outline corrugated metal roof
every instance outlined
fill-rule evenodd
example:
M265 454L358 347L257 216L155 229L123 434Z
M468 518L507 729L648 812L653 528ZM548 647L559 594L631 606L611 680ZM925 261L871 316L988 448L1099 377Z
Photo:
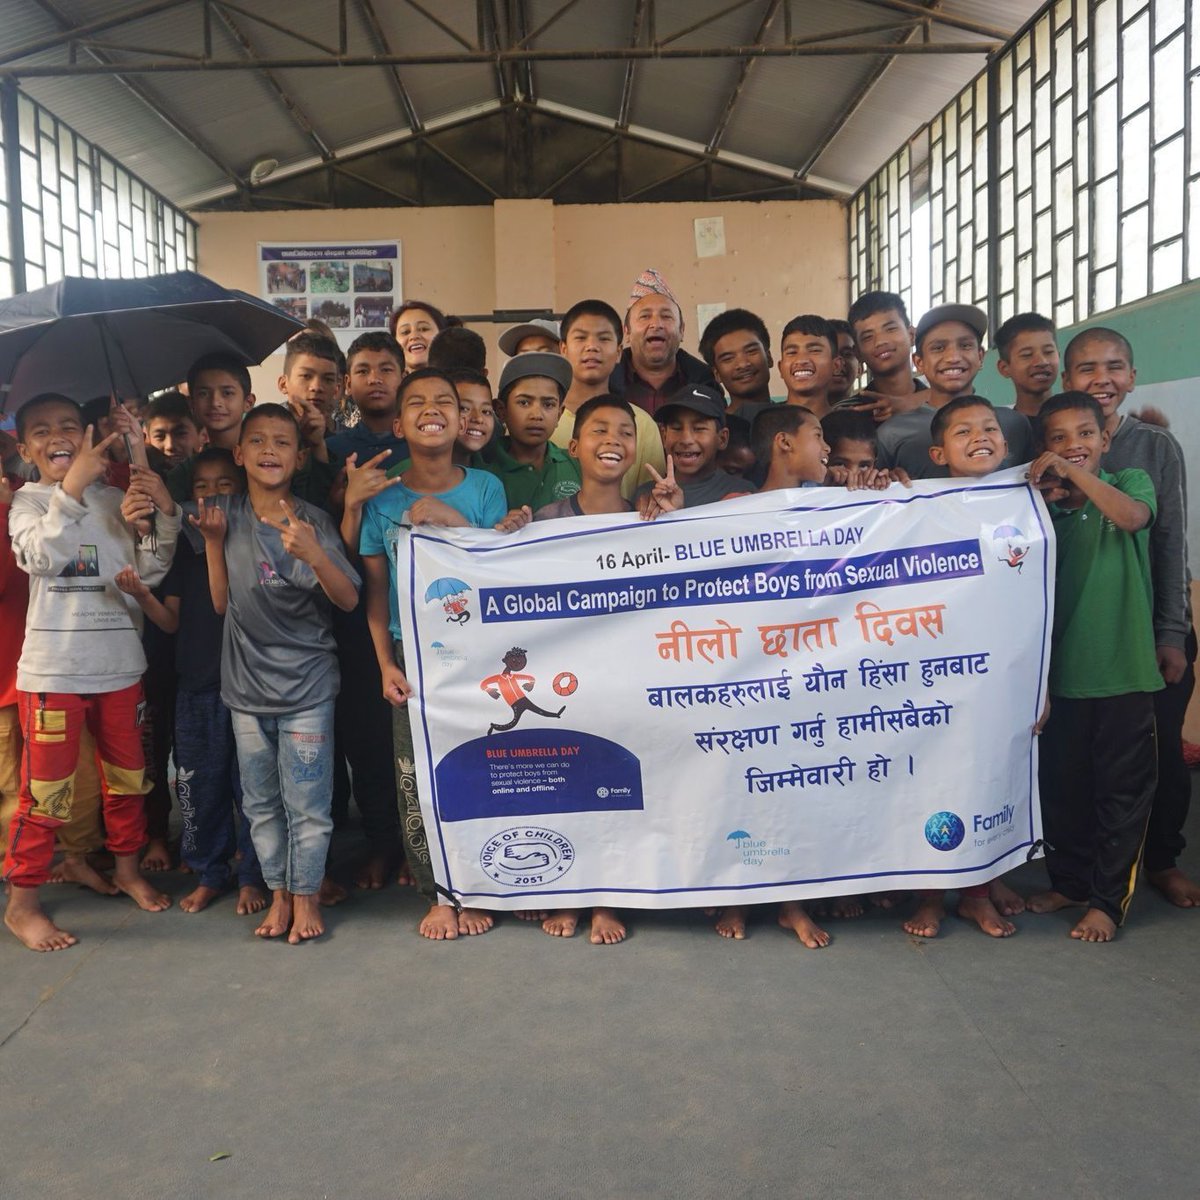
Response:
M581 58L513 65L511 93L493 61L404 66L278 67L269 78L260 70L133 75L141 92L239 178L260 158L277 158L285 176L321 162L321 146L334 155L411 137L405 99L397 94L397 74L419 121L433 126L504 104L540 104L549 121L565 105L579 119L611 127L619 112L629 63L617 60L587 61L582 52L629 46L638 0L577 3L563 12L561 0L425 0L418 6L397 0L351 0L347 7L347 54L453 54L477 46L497 13L501 46L521 38L536 51L579 52ZM810 169L814 179L849 193L983 67L982 54L924 56L793 56L756 58L719 143L722 161L757 163L779 179L795 172L832 136ZM115 78L94 75L25 79L27 92L169 197L181 202L231 186L223 168L188 143ZM701 157L743 72L734 56L636 61L628 120L640 138ZM321 52L302 38L336 48L338 6L328 0L239 0L235 10L212 4L212 54L218 60L314 58ZM645 12L638 44L647 47L651 33L668 49L710 48L717 52L754 43L771 0L656 0ZM832 0L820 4L781 0L765 41L782 45L787 15L794 40L856 27L894 26L863 33L855 41L875 45L896 38L906 15L873 0ZM152 57L202 53L202 5L196 0L181 3L101 32L102 54L121 58L121 47L149 49ZM61 28L47 7L78 26L146 8L139 0L6 0L0 57ZM940 42L981 42L982 33L949 27L940 18L956 18L1014 32L1040 7L1038 0L945 0L931 16L933 38ZM570 138L553 137L548 143L564 161L549 165L551 178L571 168ZM20 60L23 65L67 63L66 44ZM851 116L847 111L886 60L886 67ZM575 143L581 159L597 141L583 131ZM478 152L494 155L494 121ZM367 8L373 5L383 43L371 32ZM472 138L455 141L455 153L471 155ZM493 178L495 162L481 162L480 177Z

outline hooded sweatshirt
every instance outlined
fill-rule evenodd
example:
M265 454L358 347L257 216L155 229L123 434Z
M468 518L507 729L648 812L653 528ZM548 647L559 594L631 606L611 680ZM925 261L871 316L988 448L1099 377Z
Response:
M14 494L9 517L9 531L16 564L31 576L25 639L17 670L17 688L22 691L94 694L120 690L137 682L147 668L140 635L143 617L136 601L115 587L114 575L125 566L132 566L150 587L161 581L170 565L180 527L179 510L156 514L156 550L148 538L138 538L121 517L122 491L97 482L84 489L82 503L67 495L58 484L28 483Z

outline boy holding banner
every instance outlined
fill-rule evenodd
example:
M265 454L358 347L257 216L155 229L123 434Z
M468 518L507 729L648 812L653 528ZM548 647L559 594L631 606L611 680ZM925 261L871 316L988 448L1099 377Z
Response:
M367 592L367 618L381 673L384 698L392 705L394 755L405 854L411 877L430 909L419 925L420 935L437 941L488 932L494 922L490 913L439 903L417 790L410 716L406 704L413 691L405 675L396 574L395 545L400 526L420 524L493 527L504 519L507 507L502 485L492 474L456 465L453 458L461 423L459 399L454 383L440 369L419 368L405 377L399 388L399 411L394 423L395 436L406 438L411 462L402 473L390 478L373 458L359 467L350 462L341 535L346 546L361 553Z
M951 478L980 479L1002 468L1009 450L997 411L986 398L969 394L956 397L935 410L930 425L928 454L933 463ZM985 934L1003 939L1016 933L1016 927L997 907L993 900L989 883L961 888L957 914L962 918L974 921ZM930 938L937 935L945 910L945 891L930 889L918 893L918 908L903 925L904 931L915 937Z
M1031 484L1058 483L1066 492L1051 508L1057 543L1057 571L1050 673L1051 712L1041 743L1040 781L1051 890L1029 898L1029 910L1042 914L1073 906L1087 909L1070 934L1085 942L1110 942L1124 918L1133 891L1157 782L1155 695L1164 685L1157 665L1148 531L1158 504L1149 474L1135 467L1108 473L1099 465L1111 442L1099 401L1083 392L1067 392L1046 401L1037 417L1043 452L1029 468Z
M622 484L630 466L638 457L638 426L633 407L623 399L607 394L587 399L578 409L567 453L579 464L581 483L580 492L545 506L534 513L534 521L573 516L629 513L635 506L623 497ZM684 507L683 491L675 481L673 461L668 458L665 476L660 476L650 463L643 464L653 477L653 483L638 502L643 519L652 519L661 513ZM589 941L594 944L616 944L626 939L626 928L614 909L596 906L592 911ZM566 909L553 912L543 920L543 930L551 936L570 937L575 933L580 910Z

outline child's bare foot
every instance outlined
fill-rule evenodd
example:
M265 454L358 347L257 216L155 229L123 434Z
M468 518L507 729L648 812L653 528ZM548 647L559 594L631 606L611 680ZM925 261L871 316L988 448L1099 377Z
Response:
M545 922L550 916L550 912L541 910L514 910L513 916L521 920L533 922Z
M413 886L413 879L406 860L401 857L397 871L396 881L398 886L402 887Z
M903 901L903 893L894 891L871 893L868 898L871 905L886 911L896 907Z
M1180 907L1200 907L1200 885L1192 881L1179 868L1171 868L1161 871L1146 873L1146 880L1154 887L1171 903Z
M11 887L4 920L8 928L28 949L41 952L61 950L77 944L77 938L56 926L40 906L36 888Z
M165 840L156 838L149 841L142 857L141 864L142 869L146 871L165 871L170 869L172 864L170 854Z
M800 902L788 901L781 904L778 918L778 922L782 928L789 929L795 933L804 945L810 948L820 948L830 945L831 936L814 922Z
M626 928L612 908L593 907L589 939L592 944L617 944L624 941L627 935Z
M248 915L258 913L268 906L269 899L265 892L256 886L246 885L239 888L236 910L238 915Z
M336 882L331 876L325 875L322 880L318 894L318 901L320 905L328 907L334 906L347 899L349 894L346 888Z
M714 926L716 932L722 937L737 940L744 940L746 933L746 909L741 906L730 906L722 909Z
M221 893L218 889L199 884L194 890L179 901L180 910L191 913L199 912L208 907Z
M355 886L360 889L369 890L380 890L385 887L388 879L394 869L394 855L376 854L369 857L359 868L355 876Z
M483 910L464 908L458 912L458 929L460 934L471 936L482 934L491 930L494 924L494 919L491 913Z
M116 855L113 882L116 887L135 901L140 909L150 912L160 912L170 907L171 899L155 887L141 874L137 855Z
M1016 925L1002 916L989 897L960 896L957 913L962 918L974 921L984 933L996 938L1008 937L1016 932Z
M292 921L288 942L293 945L319 937L326 931L320 911L320 903L317 895L292 895Z
M829 903L829 916L836 918L854 918L862 916L865 910L860 897L856 896L834 897Z
M1103 911L1090 907L1071 931L1070 936L1074 939L1092 943L1110 942L1114 939L1117 927L1114 921Z
M993 904L1001 915L1008 917L1023 913L1026 909L1025 899L1001 880L997 879L989 882L989 896Z
M256 936L264 938L276 938L285 935L292 921L293 909L293 898L287 890L281 889L273 892L271 904L266 916L254 932Z
M177 868L178 872L182 874L189 875L194 873L191 867L181 860Z
M578 922L579 910L562 910L556 912L544 919L542 926L544 932L551 936L569 938L574 936Z
M459 935L458 913L454 907L434 903L418 927L420 935L431 940L455 940Z
M118 895L120 890L112 883L110 878L92 867L84 855L66 854L58 865L53 868L49 878L50 883L75 883L89 888L102 895Z
M1085 907L1085 902L1072 900L1056 890L1047 890L1030 896L1026 902L1027 911L1037 914L1043 914L1055 912L1068 907Z
M923 894L916 910L910 918L903 923L903 928L906 933L919 938L935 938L940 930L941 921L945 914L944 895L941 891L933 894Z

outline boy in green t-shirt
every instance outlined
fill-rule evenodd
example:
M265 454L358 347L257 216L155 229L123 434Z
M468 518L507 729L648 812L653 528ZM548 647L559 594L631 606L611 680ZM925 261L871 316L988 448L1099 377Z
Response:
M502 482L510 511L528 508L533 511L574 494L580 490L579 464L550 440L562 413L564 399L573 379L572 366L562 355L540 352L519 353L506 364L500 379L495 410L505 426L506 434L486 450L484 466Z
M1047 400L1038 416L1038 433L1043 452L1029 468L1030 483L1050 490L1057 545L1057 574L1049 688L1052 710L1041 739L1039 776L1051 890L1029 898L1028 909L1039 914L1076 906L1087 909L1070 936L1090 943L1111 941L1131 899L1157 778L1154 694L1164 685L1156 661L1148 529L1156 514L1156 493L1148 475L1136 467L1109 474L1099 464L1110 443L1100 404L1085 392L1068 392Z

